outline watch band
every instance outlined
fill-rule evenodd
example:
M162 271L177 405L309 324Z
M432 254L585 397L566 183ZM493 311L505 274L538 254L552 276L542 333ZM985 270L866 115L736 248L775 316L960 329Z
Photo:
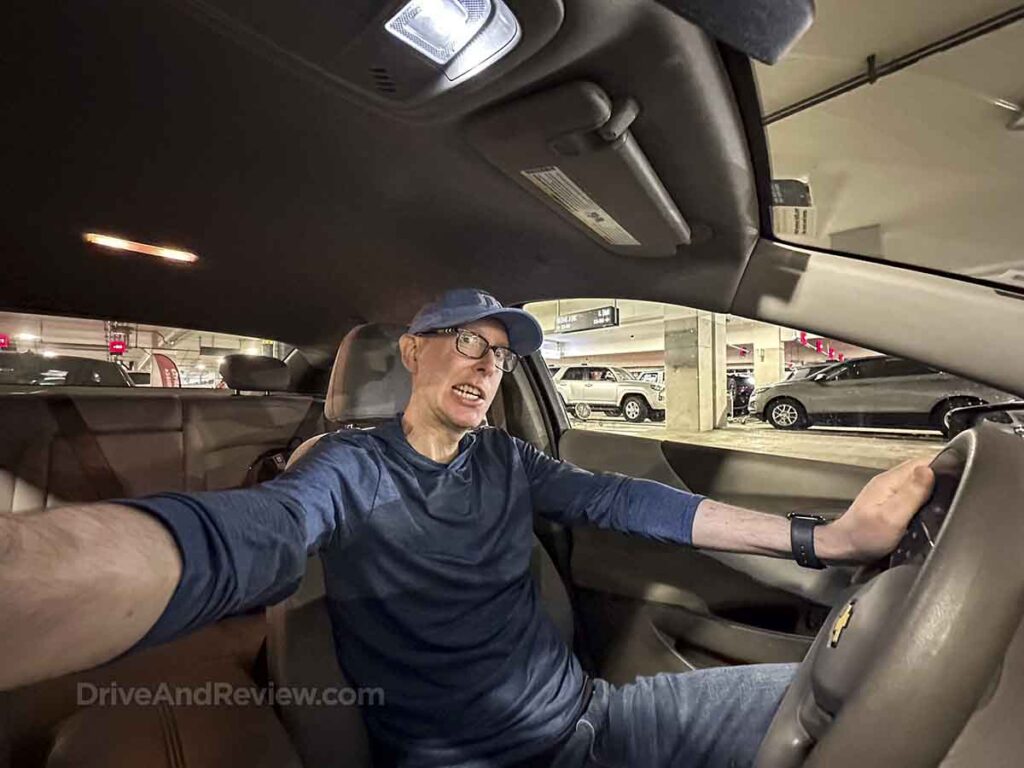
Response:
M791 546L794 558L798 565L808 568L821 570L827 566L817 557L814 547L814 531L817 526L826 523L825 519L820 516L791 512L786 516L791 522Z

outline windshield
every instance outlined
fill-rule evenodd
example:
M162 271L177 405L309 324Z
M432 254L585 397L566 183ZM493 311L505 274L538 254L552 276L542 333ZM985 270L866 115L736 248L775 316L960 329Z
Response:
M777 65L756 67L769 147L773 180L773 224L777 238L791 241L1024 287L1024 218L1020 214L1020 200L1024 198L1024 27L1022 8L1011 2L848 3L840 0L818 0L816 22L790 54Z

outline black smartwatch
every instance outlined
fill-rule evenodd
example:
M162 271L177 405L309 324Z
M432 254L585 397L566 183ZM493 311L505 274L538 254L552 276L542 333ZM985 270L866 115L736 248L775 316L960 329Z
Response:
M827 522L822 516L806 514L795 512L791 512L786 516L791 522L791 546L794 558L799 566L814 569L825 569L825 565L816 555L814 547L814 531L816 527Z

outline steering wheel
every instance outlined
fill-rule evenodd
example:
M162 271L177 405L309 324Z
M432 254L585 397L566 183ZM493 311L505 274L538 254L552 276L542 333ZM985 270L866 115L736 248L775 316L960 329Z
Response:
M852 588L849 597L831 612L787 691L757 755L756 768L898 766L935 766L942 760L983 697L993 693L1006 648L1020 623L1024 604L1024 515L1019 503L1024 496L1024 445L1011 428L987 421L957 436L931 464L937 478L931 499L912 521L886 569L862 586Z

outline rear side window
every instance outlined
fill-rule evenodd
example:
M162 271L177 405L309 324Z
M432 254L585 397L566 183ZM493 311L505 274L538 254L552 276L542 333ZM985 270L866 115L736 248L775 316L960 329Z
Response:
M912 361L897 359L889 359L886 364L884 375L889 377L906 376L916 376L936 373L936 370L928 366Z
M579 368L569 368L565 373L562 380L575 381L579 381L585 379L585 369Z
M260 338L136 323L0 312L0 386L25 387L55 387L64 386L125 388L133 386L215 388L224 387L218 368L225 356L231 354L265 355L283 359L293 348L275 341Z

